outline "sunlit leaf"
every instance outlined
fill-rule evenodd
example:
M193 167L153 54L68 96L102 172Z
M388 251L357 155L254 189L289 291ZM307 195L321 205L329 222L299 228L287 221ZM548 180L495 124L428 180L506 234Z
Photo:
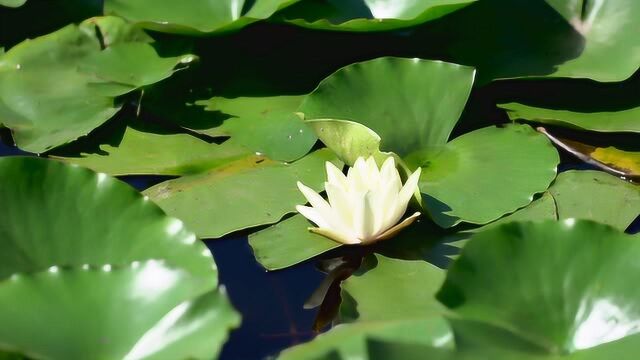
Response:
M295 205L304 204L305 200L295 184L298 180L317 190L321 190L326 179L325 168L325 161L339 162L331 151L324 149L315 152L291 164L276 163L259 156L252 156L202 174L191 175L161 183L145 191L147 195L169 214L181 219L200 236L206 238L217 238L234 231L277 222L286 214L295 211Z
M178 2L170 0L105 0L105 13L117 15L125 18L146 28L158 31L174 33L196 34L225 32L239 29L256 21L268 18L275 12L300 0L257 0L253 1L237 0L190 0Z
M26 41L8 50L0 59L0 122L11 129L18 147L24 150L39 153L74 140L88 133L113 116L119 109L113 98L161 80L171 75L176 65L191 62L195 56L189 55L170 58L160 58L148 42L148 36L117 18L90 18L78 26L70 25L50 34Z
M390 58L380 58L344 67L326 78L303 102L300 108L307 120L318 119L337 119L354 121L364 125L380 136L382 151L391 151L402 157L414 151L441 146L445 144L463 109L470 92L475 72L472 68L443 62L414 59Z
M245 157L249 154L249 150L232 141L228 141L221 144L209 143L188 134L172 132L154 123L137 120L130 117L126 117L115 126L109 126L67 147L58 149L52 153L51 157L113 175L181 175L202 172L221 166Z
M404 344L434 345L449 348L452 344L453 338L450 328L443 318L437 317L435 318L387 321L373 321L339 325L309 342L285 350L277 359L281 360L332 359L352 358L357 359L366 359L368 339L382 339L390 341L397 341Z
M511 223L477 234L465 247L460 257L452 266L437 297L455 313L453 324L455 332L462 332L465 338L464 346L480 348L495 347L543 355L566 354L588 349L638 333L638 290L628 286L628 279L638 275L640 269L634 260L640 250L640 243L634 238L606 225L572 219L559 222L527 223Z
M207 248L177 219L168 217L154 204L127 185L104 174L97 174L80 167L67 165L60 162L30 157L0 157L0 199L5 206L0 219L0 248L0 322L6 325L0 329L0 352L17 353L33 358L63 359L108 358L129 359L150 358L187 358L210 359L218 354L229 330L239 325L239 318L222 292L217 289L217 269Z
M307 154L318 139L296 111L303 98L302 96L277 96L275 97L244 97L231 99L218 97L205 101L198 102L199 105L207 105L206 110L214 112L221 117L226 117L221 125L208 129L193 129L201 133L212 136L231 136L234 142L241 144L255 152L259 152L271 159L281 161L293 161Z
M281 17L288 23L313 29L366 32L367 31L383 31L412 26L439 18L470 4L476 0L425 0L421 1L407 0L384 0L380 1L364 0L317 0L315 1L304 1L285 10Z
M490 127L470 132L455 139L446 145L443 150L419 154L419 160L413 160L423 167L419 186L424 198L425 204L434 220L443 227L450 227L462 221L478 224L488 223L529 204L535 194L545 191L556 175L556 168L559 162L559 157L557 152L545 137L526 125L513 125L502 128Z
M515 120L523 120L573 128L603 132L640 132L640 123L637 119L640 118L640 107L617 111L597 111L585 112L573 111L565 109L552 109L537 107L516 103L499 104L499 107L506 110L510 119Z

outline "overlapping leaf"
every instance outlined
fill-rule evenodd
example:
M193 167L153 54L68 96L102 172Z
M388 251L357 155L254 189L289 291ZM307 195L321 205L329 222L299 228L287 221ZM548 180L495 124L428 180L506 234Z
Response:
M0 348L6 352L20 353L30 357L60 359L81 359L90 357L119 358L193 357L207 360L218 353L229 329L238 325L239 319L222 293L217 290L217 270L206 247L178 219L166 217L159 208L128 186L105 175L55 161L25 157L5 157L0 160L0 198L5 205L0 222L1 241L0 290L0 318L5 325L0 332Z
M168 58L159 57L149 43L150 39L146 34L131 27L118 17L91 18L78 26L70 25L50 34L26 41L7 51L0 59L0 122L11 129L18 147L28 151L39 153L74 140L88 133L112 117L120 108L114 101L115 97L161 80L171 75L176 65L192 61L195 57L190 55Z
M445 144L463 109L473 84L474 69L444 62L415 59L389 58L380 58L365 62L353 64L339 70L324 80L320 84L311 94L307 96L300 107L307 120L318 119L339 119L357 122L374 131L381 139L381 150L394 152L400 156L404 156L414 151L441 146Z
M638 312L637 291L629 287L626 278L636 276L640 270L633 260L640 250L638 240L610 227L587 221L566 220L562 222L524 223L507 224L479 234L467 244L461 256L449 271L438 298L456 314L453 326L461 339L459 346L478 348L494 347L544 357L575 353L576 358L589 358L586 349L593 349L593 355L605 356L607 349L597 347L638 333ZM616 343L611 343L611 348L616 349Z
M277 11L300 0L258 0L254 1L236 0L191 0L179 2L168 0L105 0L105 13L118 15L125 18L146 28L164 32L193 34L216 33L225 32L239 29L256 21L268 18Z
M250 153L248 149L229 140L221 144L209 143L189 134L173 132L149 121L141 121L125 115L118 123L99 130L87 137L64 148L57 149L50 155L58 159L112 175L182 175L208 171L245 157Z
M313 29L366 32L371 31L381 31L397 29L416 25L439 18L470 4L476 0L424 0L420 1L408 0L384 0L380 1L364 0L321 0L319 1L304 1L289 8L282 13L282 19L288 23Z
M617 111L597 111L585 112L573 111L566 109L553 109L529 106L524 104L514 103L499 104L499 107L506 110L510 119L515 120L522 120L594 131L605 132L640 132L640 123L637 119L640 118L640 107Z
M277 222L286 214L295 211L295 206L306 202L296 186L296 182L300 181L317 190L321 189L325 179L325 161L331 161L340 164L333 153L323 148L291 164L278 163L259 156L251 156L212 171L167 181L148 189L145 193L169 214L181 219L200 236L206 238L217 238L234 231Z
M296 110L303 98L302 96L275 96L273 97L244 97L231 99L218 97L205 101L198 102L199 105L207 105L206 110L211 111L222 117L227 117L219 126L207 129L192 129L201 133L212 136L231 136L235 142L242 144L253 151L261 153L271 159L281 161L293 161L305 155L316 142L317 138L311 129L305 124Z
M488 223L529 204L533 199L534 194L545 191L556 175L556 168L559 162L559 157L557 152L546 138L526 125L514 125L503 128L491 127L473 131L451 141L442 150L421 154L416 161L423 169L419 186L424 196L425 205L436 223L444 227L450 227L462 221L479 224Z

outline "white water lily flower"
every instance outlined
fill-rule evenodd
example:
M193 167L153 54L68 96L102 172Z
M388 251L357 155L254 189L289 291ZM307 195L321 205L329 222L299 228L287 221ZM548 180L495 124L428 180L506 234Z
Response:
M312 189L298 181L298 187L312 206L296 206L297 211L319 227L308 230L344 244L367 244L392 237L415 220L421 214L417 212L398 224L406 210L409 202L417 188L421 168L411 174L403 187L393 157L389 157L379 169L373 157L366 159L359 157L345 176L332 162L326 162L328 180L325 184L328 202Z

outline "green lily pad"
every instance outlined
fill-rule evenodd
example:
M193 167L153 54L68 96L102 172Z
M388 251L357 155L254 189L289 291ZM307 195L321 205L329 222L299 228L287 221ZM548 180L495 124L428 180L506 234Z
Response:
M481 0L438 21L428 23L415 31L407 48L418 56L429 58L439 58L476 67L478 71L477 82L483 84L496 79L532 77L552 77L587 78L603 82L617 82L627 79L637 71L640 64L640 29L634 24L640 13L640 3L634 0L590 0L576 1L554 0L539 1L519 0Z
M325 237L308 231L308 228L312 226L307 219L300 215L296 215L268 228L249 235L249 243L253 250L256 259L262 266L271 271L285 268L296 264L341 246L341 244Z
M218 353L229 330L239 324L239 318L217 286L217 269L206 246L177 219L168 217L154 204L127 185L106 175L56 161L30 157L2 157L0 161L0 199L6 206L0 220L0 305L0 322L9 325L0 330L0 351L21 354L29 357L61 359L110 358L160 358L164 356L210 358Z
M602 112L585 112L535 107L517 103L505 103L498 106L506 110L508 115L511 120L523 120L573 128L603 132L640 132L640 124L637 119L640 118L640 107L632 108L626 110Z
M230 328L238 325L239 319L227 301L217 292L204 292L211 288L209 279L205 277L194 277L186 271L169 267L154 260L107 270L103 268L70 270L53 268L42 273L15 276L0 285L0 303L4 310L0 312L0 319L5 326L0 331L1 348L37 358L68 359L78 359L98 357L116 359L161 358L169 354L184 358L195 355L202 359L211 357L217 354ZM195 331L189 327L208 332L211 338ZM196 298L199 304L193 304L191 298ZM193 316L206 316L200 320ZM178 329L188 330L181 334ZM177 329L168 329L175 324ZM194 350L190 345L198 345Z
M279 163L265 159L260 156L252 156L206 173L187 176L159 184L145 191L147 195L169 214L181 219L200 236L206 238L217 238L238 230L278 222L284 215L295 211L295 205L306 203L304 197L297 188L296 182L300 181L318 191L322 189L325 179L325 162L329 161L340 164L331 151L324 149L312 153L294 163L288 164Z
M352 167L358 157L366 157L373 156L379 163L394 153L384 153L379 150L381 139L374 131L359 123L351 121L328 119L309 120L307 123L315 132L323 143L335 153L343 162Z
M476 346L492 347L509 347L513 350L524 351L526 342L530 351L552 355L571 353L614 341L637 333L640 329L637 325L640 312L639 290L629 286L628 279L640 275L640 270L635 261L640 252L640 243L633 237L608 226L588 221L569 219L561 222L525 223L511 223L477 234L465 247L460 257L450 269L438 297L455 314L455 318L477 325L463 325L461 330L466 332L465 337L477 337ZM487 333L484 325L510 332L514 338L520 338L523 344L508 343L504 337L494 337ZM458 327L457 320L453 324L454 330Z
M338 325L329 331L320 335L312 341L287 349L279 355L278 360L335 359L366 359L367 349L367 342L371 339L383 339L389 341L396 341L406 344L412 344L447 347L451 347L453 342L453 336L447 322L441 317L434 318L387 321L372 321Z
M15 273L27 273L43 271L52 266L111 265L115 266L153 259L166 259L170 266L178 266L201 276L208 275L215 286L216 272L206 248L179 220L165 216L157 206L143 197L131 187L104 174L97 174L83 168L64 164L57 161L26 157L2 157L0 161L0 201L7 206L0 219L0 231L3 235L0 244L0 279L5 279Z
M7 51L0 59L0 122L11 129L17 146L24 150L39 153L69 142L88 133L112 117L120 108L114 102L115 97L161 80L171 75L176 65L192 61L194 57L190 55L168 58L160 58L148 43L149 38L139 30L135 30L121 19L107 17L89 19L78 26L70 25L50 34L26 41Z
M102 129L68 146L54 150L50 157L89 168L95 171L102 172L112 175L183 175L207 171L227 164L245 157L249 154L249 150L231 141L227 141L219 145L214 143L208 143L188 134L172 132L154 123L142 121L130 117L122 119L118 124Z
M293 161L307 154L317 140L315 134L295 112L303 98L302 96L277 96L273 97L244 97L231 99L227 98L216 97L206 101L198 101L197 105L207 105L206 109L228 117L221 125L210 129L194 130L210 136L231 136L235 142L239 143L256 152L262 153L271 159L281 161Z
M25 4L26 2L26 0L0 0L0 6L3 6L15 8L19 7Z
M547 138L525 125L511 125L503 128L489 127L474 131L461 136L448 143L442 150L420 154L419 160L413 159L423 167L419 185L425 204L435 222L444 227L451 227L463 221L478 224L488 223L529 204L533 199L534 194L545 191L556 175L556 168L559 162L559 155Z
M414 151L443 146L447 141L465 105L473 83L474 72L472 68L443 62L414 59L393 58L385 57L350 65L339 70L322 81L316 89L305 98L299 110L304 113L307 120L318 119L339 119L357 122L367 127L381 137L381 151L391 151L402 157Z
M470 4L476 0L428 0L424 1L404 0L384 0L380 1L364 0L326 0L322 1L304 1L283 11L281 18L288 23L313 29L365 32L370 31L383 31L397 29L416 25L439 18Z
M423 318L440 315L444 313L444 307L435 299L435 295L444 281L445 271L427 262L420 260L409 261L390 258L380 255L371 255L364 260L360 269L350 277L343 281L341 285L343 301L340 310L342 321L378 321ZM384 292L384 296L379 295Z
M640 213L640 187L609 174L599 171L588 170L584 171L574 171L561 172L549 190L555 201L559 219L574 218L592 220L612 226L620 230L625 230Z
M220 33L239 29L254 22L268 18L277 11L290 5L300 0L257 0L253 1L239 0L189 0L178 3L170 0L106 0L104 7L105 14L111 14L120 16L143 27L157 31L173 33L194 34Z

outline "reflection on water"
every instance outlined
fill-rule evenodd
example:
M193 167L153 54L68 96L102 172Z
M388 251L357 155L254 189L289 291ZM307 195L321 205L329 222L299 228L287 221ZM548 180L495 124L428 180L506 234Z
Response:
M220 281L226 288L234 306L243 316L241 327L232 333L222 352L221 359L261 359L268 355L274 355L286 347L309 340L315 335L312 330L316 311L303 309L304 303L323 279L324 275L317 270L311 261L289 269L267 273L255 260L246 237L237 237L217 240L211 240L206 242L213 253L220 273Z

